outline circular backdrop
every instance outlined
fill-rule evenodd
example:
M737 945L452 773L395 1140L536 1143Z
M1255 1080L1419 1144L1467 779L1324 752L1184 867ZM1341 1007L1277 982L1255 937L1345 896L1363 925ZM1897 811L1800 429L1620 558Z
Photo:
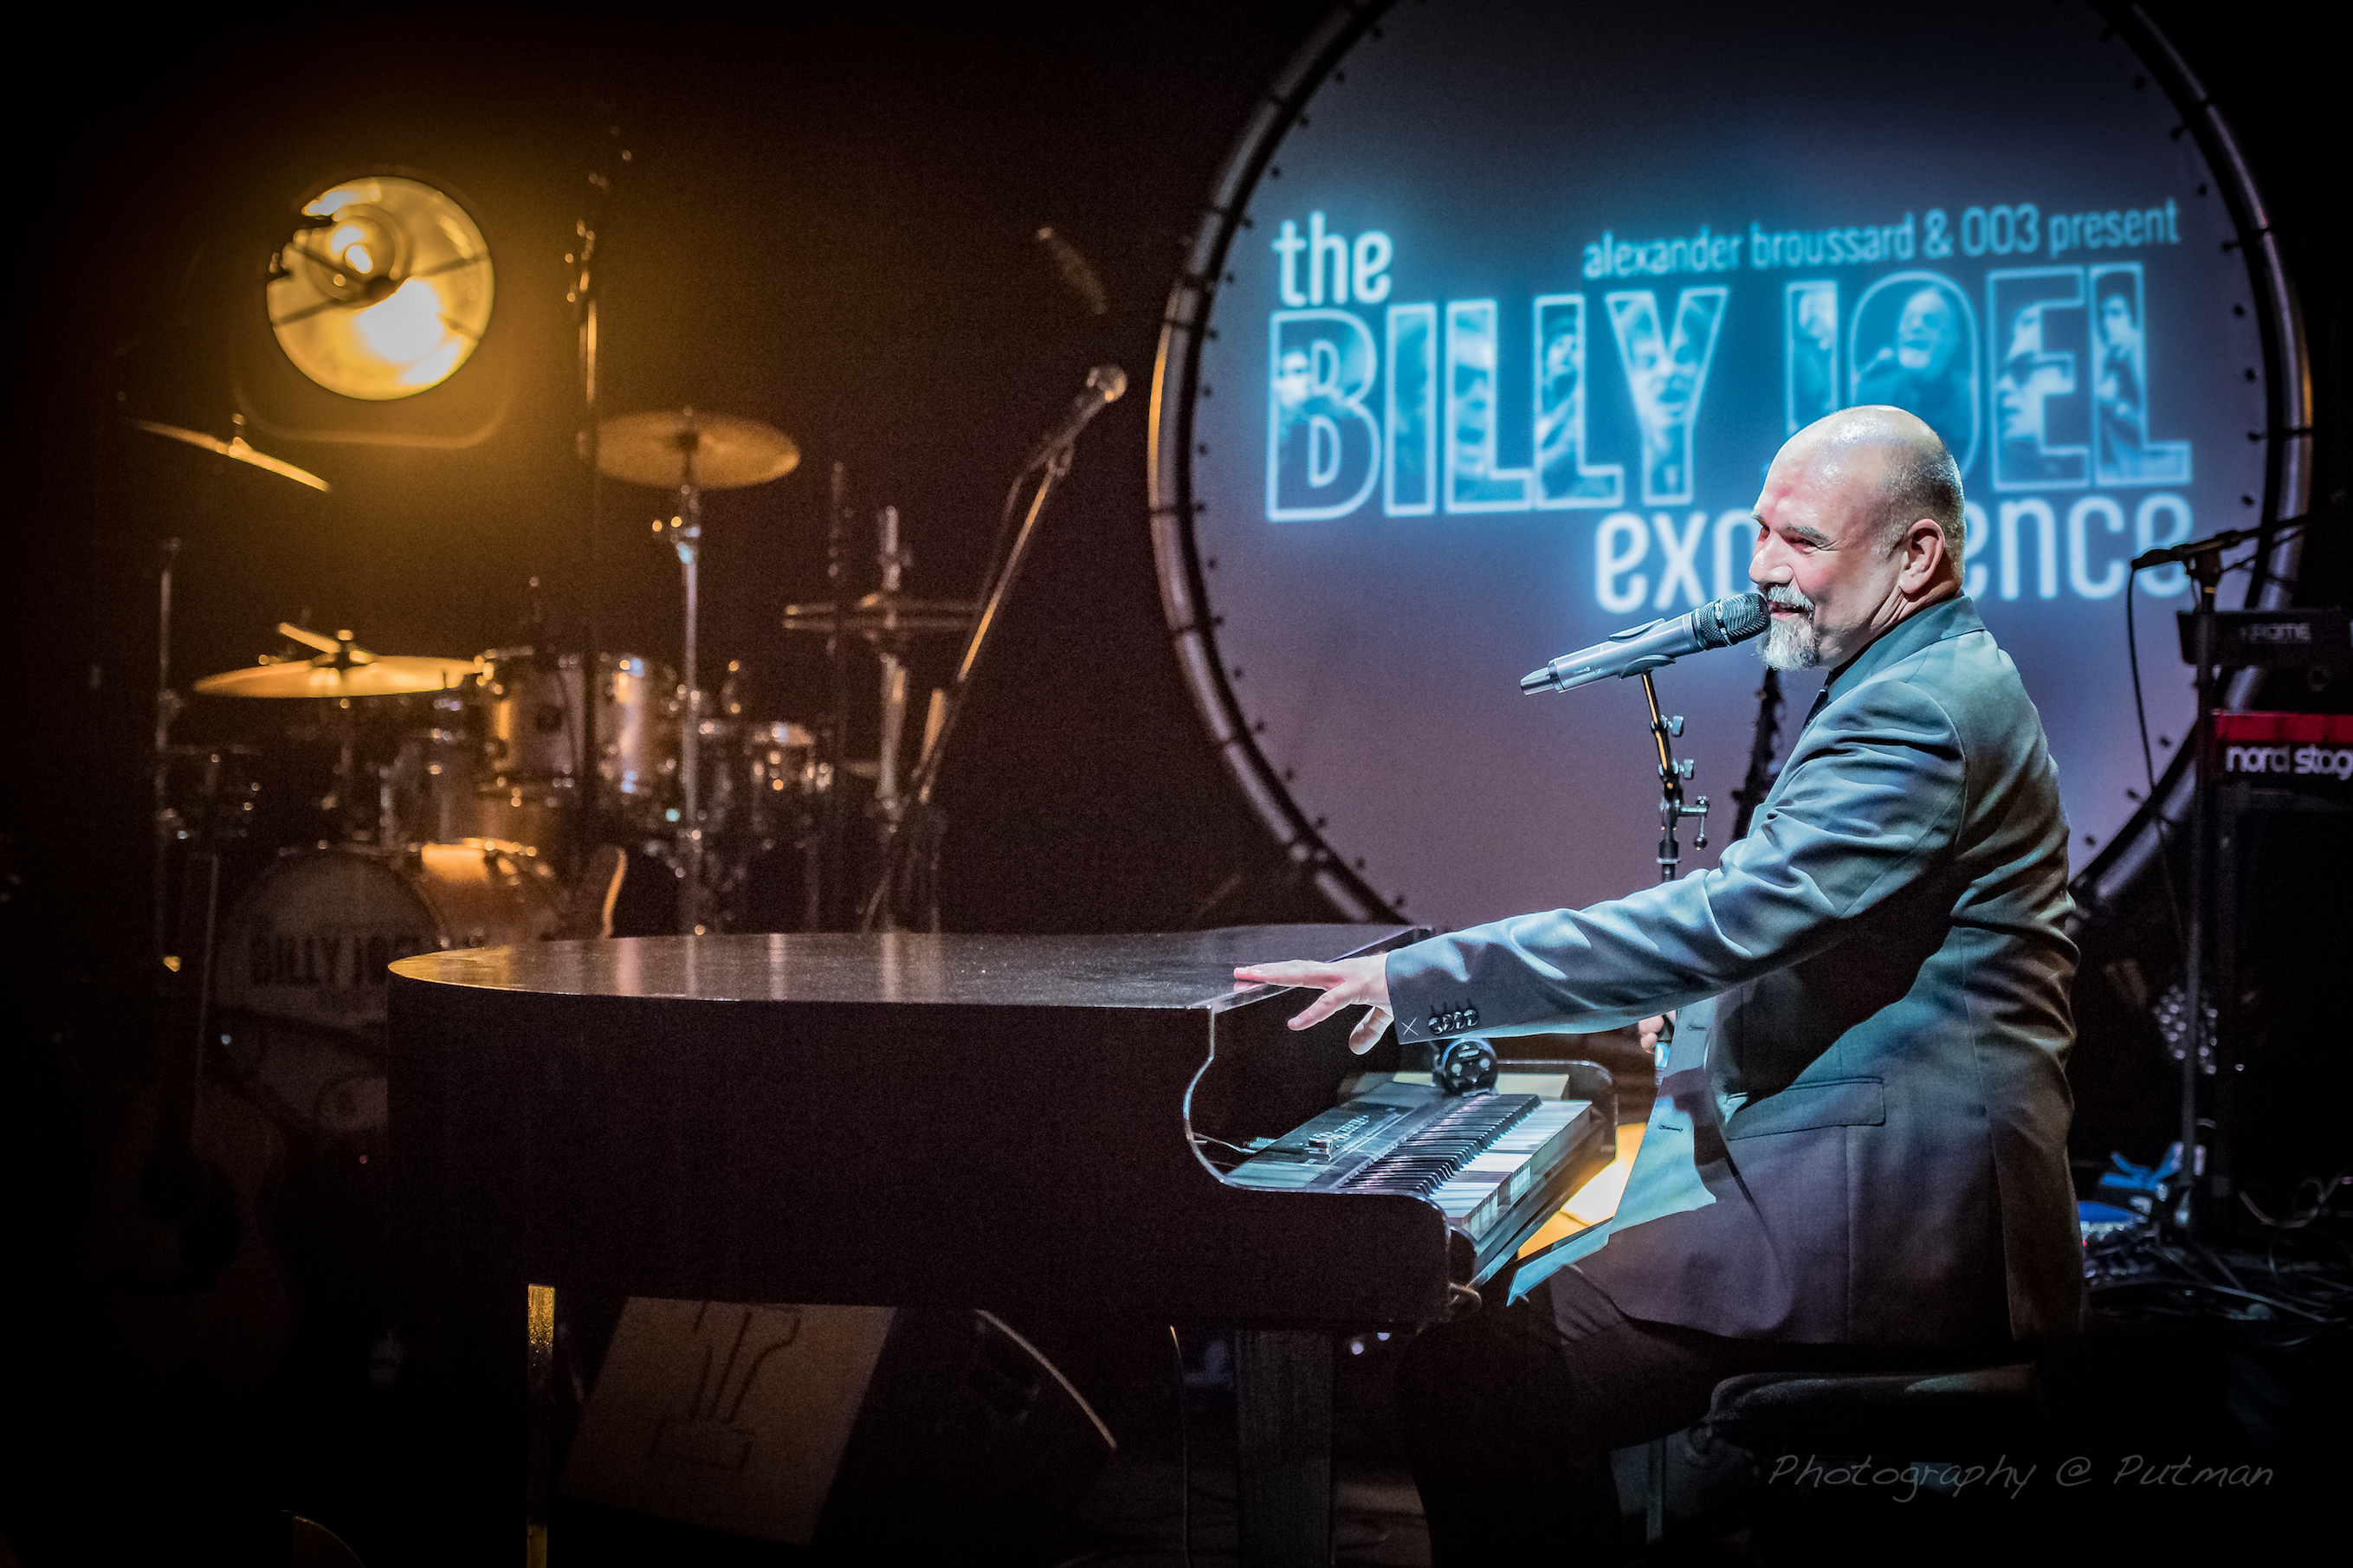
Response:
M1962 464L1969 510L1966 585L2042 712L2082 864L2132 818L2143 781L2126 648L2126 559L2142 550L2257 521L2274 498L2263 310L2222 181L2152 67L2085 5L2037 0L1946 8L1570 5L1429 0L1335 19L1309 47L1245 132L1169 317L1155 392L1155 510L1166 602L1203 710L1260 809L1345 904L1447 925L1610 897L1653 880L1659 789L1639 682L1524 698L1520 675L1616 630L1743 590L1763 468L1793 429L1852 403L1897 403L1936 426ZM1761 669L1752 646L1687 658L1656 678L1713 807L1709 850L1685 842L1684 869L1715 862L1750 748ZM2176 568L2143 574L2132 592L2160 770L2193 707L2172 624L2189 587ZM1790 679L1783 747L1820 678Z

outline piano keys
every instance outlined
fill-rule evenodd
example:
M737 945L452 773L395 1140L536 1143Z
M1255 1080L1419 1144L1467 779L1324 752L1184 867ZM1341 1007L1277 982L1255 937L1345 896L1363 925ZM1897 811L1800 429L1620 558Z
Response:
M1297 1034L1285 1027L1303 994L1231 983L1234 965L1280 957L1327 958L1414 941L1411 928L1312 926L1084 937L833 933L574 942L418 955L395 963L389 988L390 1175L413 1315L442 1394L448 1498L489 1519L519 1511L502 1481L522 1452L527 1286L617 1297L1013 1310L1033 1305L1308 1334L1437 1321L1500 1277L1546 1202L1608 1163L1608 1116L1580 1107L1566 1133L1504 1095L1447 1102L1377 1076L1383 1062L1347 1052L1349 1013ZM1345 1142L1361 1184L1273 1185L1239 1168L1334 1112L1394 1122L1388 1142ZM1243 1499L1258 1562L1328 1550L1328 1486L1324 1526L1267 1548L1281 1503ZM1291 1473L1312 1493L1315 1445L1294 1432L1250 1486ZM1314 1355L1286 1360L1313 1380Z
M1532 1095L1482 1093L1449 1100L1432 1087L1385 1083L1348 1099L1245 1159L1225 1175L1234 1184L1277 1191L1404 1192L1432 1201L1475 1248L1472 1279L1488 1279L1532 1228L1557 1209L1591 1170L1580 1157L1607 1138L1608 1118L1592 1101L1546 1100Z

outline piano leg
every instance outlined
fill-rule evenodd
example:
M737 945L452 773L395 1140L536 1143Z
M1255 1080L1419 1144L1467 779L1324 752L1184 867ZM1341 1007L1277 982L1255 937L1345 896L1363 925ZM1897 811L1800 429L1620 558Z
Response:
M528 1418L526 1497L527 1568L546 1568L547 1538L554 1486L553 1382L555 1351L555 1291L550 1287L533 1285L526 1287Z
M1241 1330L1236 1334L1237 1463L1239 1546L1242 1568L1326 1568L1332 1559L1333 1523L1332 1451L1335 1338L1327 1331L1298 1330Z

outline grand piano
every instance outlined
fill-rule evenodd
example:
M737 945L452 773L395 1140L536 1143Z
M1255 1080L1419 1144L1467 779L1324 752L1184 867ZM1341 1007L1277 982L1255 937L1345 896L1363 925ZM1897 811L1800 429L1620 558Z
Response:
M506 1561L522 1507L531 1325L526 1289L723 1301L1068 1310L1239 1326L1243 1555L1258 1563L1329 1561L1330 1335L1340 1330L1438 1322L1498 1284L1525 1237L1611 1155L1608 1107L1491 1094L1458 1099L1374 1071L1346 1049L1347 1016L1293 1034L1300 993L1232 984L1236 963L1382 950L1423 934L1407 927L1274 926L1194 933L1051 937L879 933L566 941L413 956L391 966L390 1133L396 1224L421 1336L432 1344L455 1551Z

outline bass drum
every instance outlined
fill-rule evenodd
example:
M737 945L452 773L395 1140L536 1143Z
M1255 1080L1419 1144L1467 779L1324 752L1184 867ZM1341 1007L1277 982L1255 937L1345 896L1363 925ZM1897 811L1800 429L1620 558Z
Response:
M508 841L470 838L413 847L395 856L351 846L289 852L248 889L224 923L215 963L214 998L225 1065L256 1100L302 1130L324 1135L365 1137L382 1131L385 1115L384 1050L388 963L400 957L429 951L521 943L553 935L561 914L554 879L532 849Z

